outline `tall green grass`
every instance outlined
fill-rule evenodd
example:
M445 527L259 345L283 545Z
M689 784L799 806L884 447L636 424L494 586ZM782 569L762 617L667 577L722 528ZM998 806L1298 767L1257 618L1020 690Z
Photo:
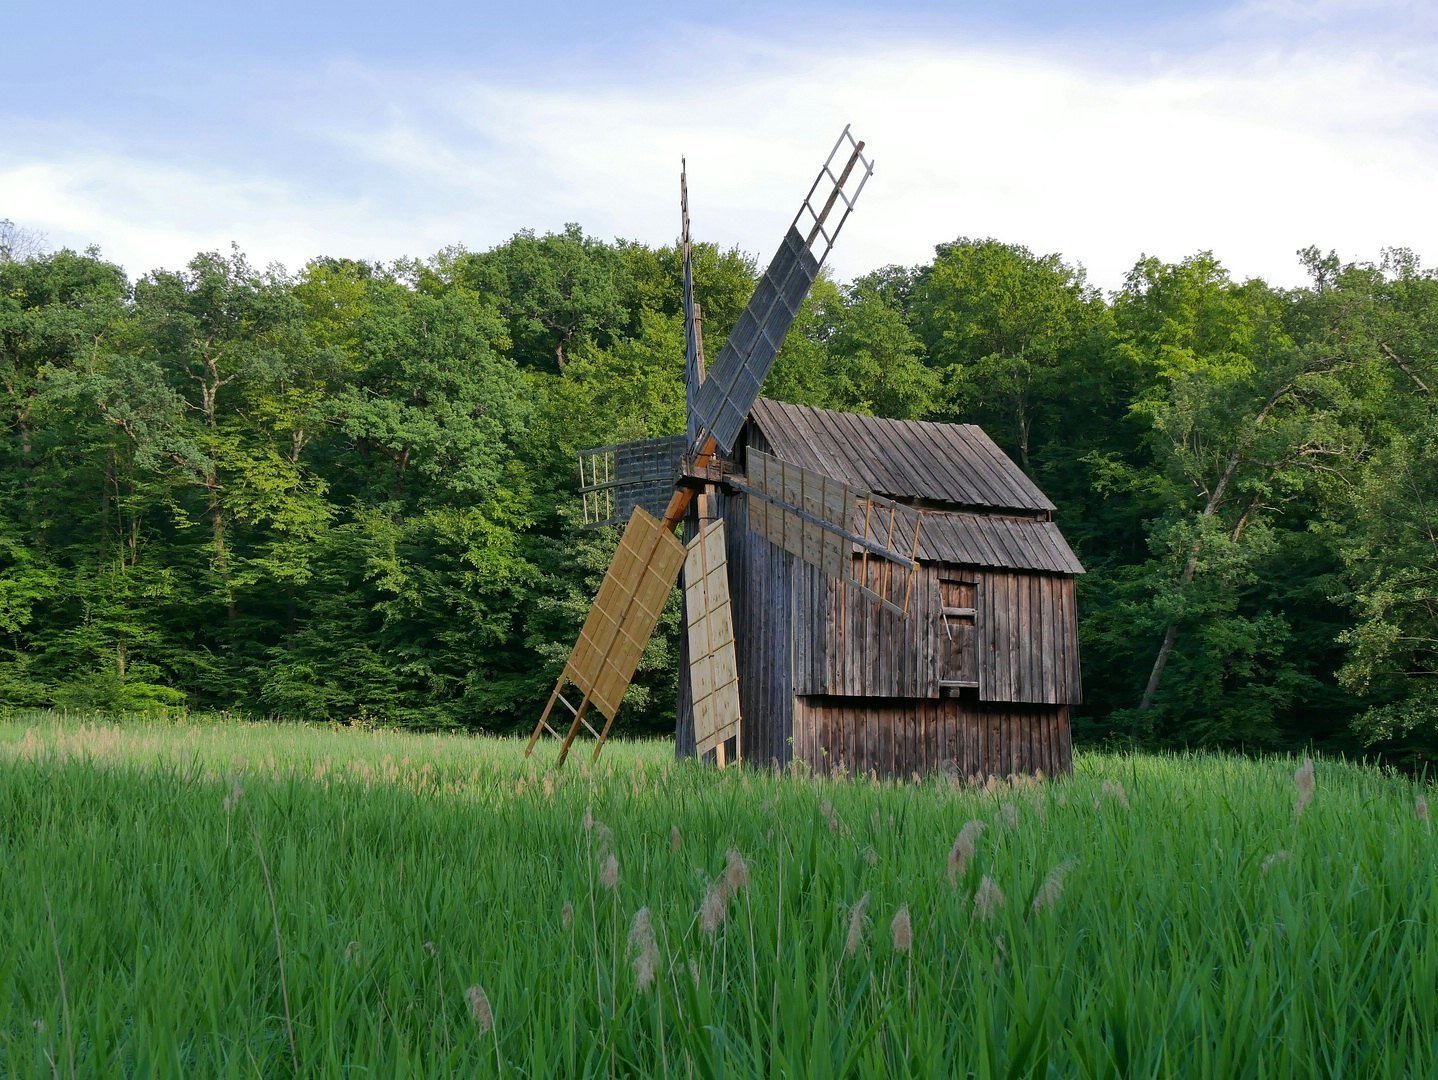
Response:
M668 746L610 744L597 767L547 772L555 744L525 762L521 742L236 724L105 724L33 718L0 727L0 1076L414 1076L451 1075L942 1076L1405 1075L1438 1062L1438 847L1414 783L1360 767L1319 761L1312 801L1297 815L1296 760L1080 755L1073 779L1019 788L829 780L674 764Z

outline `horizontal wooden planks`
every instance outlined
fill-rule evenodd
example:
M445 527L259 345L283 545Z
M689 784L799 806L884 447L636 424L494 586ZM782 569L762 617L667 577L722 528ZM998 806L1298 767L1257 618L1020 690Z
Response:
M794 708L794 754L817 771L904 778L941 771L960 780L978 780L1015 775L1063 775L1072 771L1072 746L1067 705L993 705L969 698L919 699L860 699L822 696L796 697Z

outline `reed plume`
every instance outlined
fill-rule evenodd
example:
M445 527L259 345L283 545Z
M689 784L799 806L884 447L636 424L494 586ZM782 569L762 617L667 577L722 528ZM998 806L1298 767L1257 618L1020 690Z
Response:
M985 875L982 879L974 898L974 912L981 918L989 920L1004 903L1005 897L1001 889L989 876Z
M861 944L866 917L866 910L871 894L867 892L854 905L850 911L846 943L846 953L851 956L855 954Z
M712 935L722 926L726 918L729 895L727 881L722 877L713 882L706 893L700 909L700 926L703 931Z
M736 894L748 885L750 879L748 867L740 853L734 848L730 848L727 853L727 857L724 880L730 894Z
M897 911L891 924L891 935L894 951L908 954L912 948L912 926L908 906L903 904Z
M1295 803L1295 816L1300 818L1312 799L1315 788L1314 768L1311 758L1305 758L1304 762L1296 771L1294 775L1294 782L1298 793L1298 797Z
M658 949L649 907L642 907L636 914L631 924L628 939L628 949L632 956L637 989L641 992L647 991L654 981L659 959Z
M958 834L948 856L948 874L951 884L956 882L958 876L962 874L975 854L977 840L985 827L983 821L971 820L964 825Z
M477 984L469 987L465 993L472 1019L481 1037L493 1030L494 1020L491 1005L486 993L482 986Z
M1076 864L1074 860L1067 860L1056 867L1049 873L1040 887L1032 903L1032 910L1036 913L1052 908L1061 895L1065 878Z

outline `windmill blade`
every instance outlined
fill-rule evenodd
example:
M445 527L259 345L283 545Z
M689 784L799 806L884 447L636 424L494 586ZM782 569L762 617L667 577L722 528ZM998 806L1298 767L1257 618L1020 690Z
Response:
M674 492L675 481L680 472L687 441L685 436L665 436L593 448L579 453L580 494L582 499L585 526L591 528L627 522L635 505L656 516L663 514Z
M855 489L829 475L775 458L751 447L747 449L747 477L732 476L726 481L747 494L749 527L766 539L835 578L848 579L874 601L902 616L906 616L922 521L922 511L912 511L912 531L896 503ZM889 597L895 564L905 570L900 603ZM882 572L870 574L870 560L881 563ZM856 546L860 553L860 564L856 568L853 556ZM910 540L907 555L899 544Z
M846 127L819 173L771 263L694 398L693 410L699 431L691 437L691 451L696 451L710 437L724 453L729 454L775 357L840 230L854 206L873 166L862 154L864 143L855 141ZM814 200L827 180L830 186L822 206ZM850 151L837 173L835 164L844 149ZM843 210L835 220L833 210L842 203Z
M684 567L686 620L688 635L696 754L703 755L739 733L740 707L732 615L729 590L723 520L719 519L702 528L688 545Z
M770 456L750 447L747 456L747 482L751 496L748 505L749 527L766 539L834 577L843 576L850 560L849 528L856 516L857 494L850 486L829 476Z
M597 739L593 756L597 758L645 647L657 623L685 557L685 546L651 515L636 506L575 645L525 752L528 757L542 731L558 734L547 722L556 703L563 703L574 717L558 759L561 766L582 725ZM596 731L585 719L591 705L607 718L602 731ZM583 694L577 706L561 694L567 682Z

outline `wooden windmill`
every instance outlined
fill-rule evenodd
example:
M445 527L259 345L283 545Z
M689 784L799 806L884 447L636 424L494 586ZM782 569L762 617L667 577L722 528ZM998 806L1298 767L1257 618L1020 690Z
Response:
M820 170L768 268L707 375L704 369L700 309L694 298L686 183L681 181L684 309L685 313L687 433L597 448L579 456L586 525L628 524L577 641L528 744L527 756L545 731L562 739L561 766L581 729L594 736L596 759L671 589L682 567L696 751L717 750L722 765L727 741L737 736L741 720L723 517L714 517L708 493L719 486L746 499L748 529L900 614L907 610L907 588L893 588L893 568L912 574L921 517L897 515L895 504L823 473L749 449L742 474L729 456L785 337L873 169L846 126ZM687 518L695 527L686 547L674 534ZM549 723L557 704L568 712L569 725ZM878 576L868 571L871 556L888 569ZM594 708L606 719L598 729L588 718Z

